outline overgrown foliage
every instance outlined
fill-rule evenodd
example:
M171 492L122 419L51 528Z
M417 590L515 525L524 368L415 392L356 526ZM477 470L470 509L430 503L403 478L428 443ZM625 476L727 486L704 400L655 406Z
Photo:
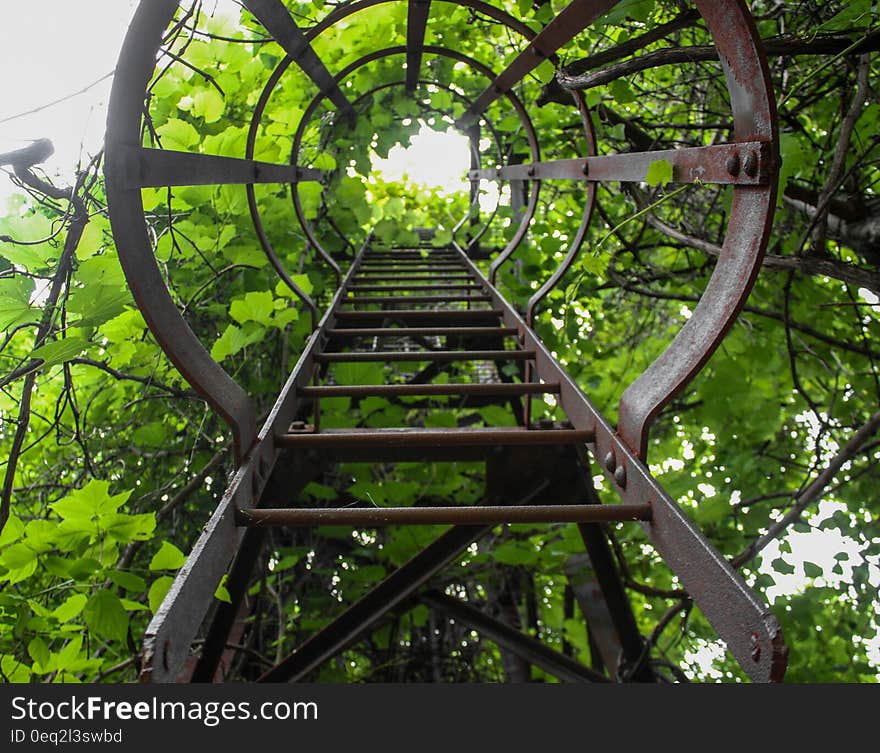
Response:
M663 412L653 430L649 462L666 489L772 605L791 647L790 681L875 681L880 671L880 531L878 503L880 203L876 195L880 154L876 5L870 0L777 2L749 3L767 47L779 102L783 166L775 221L764 267L741 319L693 385ZM129 295L110 233L98 155L72 187L52 187L29 164L16 164L8 176L23 189L0 221L0 473L3 477L0 546L0 677L13 682L129 680L136 676L139 638L221 493L232 462L229 435L161 353ZM701 297L723 240L730 191L696 184L670 199L661 174L654 185L601 185L591 231L576 267L548 298L536 330L597 406L613 421L620 392L666 347ZM545 160L584 154L584 133L566 86L582 87L593 111L600 153L712 144L729 140L733 123L718 58L701 52L712 40L688 2L626 0L561 52L562 75L547 61L516 90L534 120ZM242 186L143 190L156 257L191 328L264 410L270 406L311 330L308 314L272 270L259 246ZM436 243L446 243L468 208L468 197L371 176L371 153L382 156L424 126L445 131L488 82L453 60L426 53L424 78L452 84L450 89L422 84L414 97L393 85L357 100L358 118L344 123L326 103L306 126L299 163L325 170L325 183L301 183L299 198L322 243L344 265L371 228L384 243L406 245L421 227L437 228ZM247 12L234 3L184 2L151 86L144 143L170 149L243 157L255 100L283 53ZM265 617L244 632L231 677L252 678L439 533L415 527L374 531L318 529L303 533L274 533L251 589ZM566 582L565 564L583 548L573 526L499 527L432 584L475 602L588 664L595 658ZM321 672L321 680L494 680L512 676L504 655L474 633L421 605L395 616ZM638 620L658 660L698 679L742 679L741 673L638 528L610 530ZM309 499L401 504L480 500L482 471L471 464L405 464L394 467L343 465L305 490ZM547 181L527 238L500 278L507 296L522 304L555 269L580 223L584 186ZM326 305L334 281L295 221L287 187L256 187L265 231L298 285ZM499 70L517 54L523 40L479 13L437 2L425 43L458 48ZM357 22L320 34L314 46L333 72L374 49L406 42L406 3L374 6ZM255 141L255 159L285 163L300 118L317 90L293 68L272 96ZM324 426L392 426L424 408L414 400L323 400ZM502 99L489 108L481 146L483 167L529 155L522 125ZM351 98L402 78L399 54L369 64L350 77ZM479 247L497 249L512 235L516 217L506 189ZM491 407L465 411L451 402L429 414L436 427L500 420ZM565 3L520 0L499 3L537 30ZM381 383L381 366L351 364L334 372L337 383ZM306 28L327 12L322 3L287 2ZM634 54L629 42L664 27Z

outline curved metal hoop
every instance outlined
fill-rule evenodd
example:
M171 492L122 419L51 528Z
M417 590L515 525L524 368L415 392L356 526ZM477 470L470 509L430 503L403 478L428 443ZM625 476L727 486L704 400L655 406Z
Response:
M518 97L512 92L508 92L505 96L511 104L524 128L529 145L531 157L535 162L541 158L536 131L528 114ZM406 53L406 46L395 46L371 52L352 62L333 77L337 84L362 67L383 58ZM450 58L463 63L490 80L494 80L495 74L489 67L457 51L432 45L424 45L424 53ZM499 257L507 258L517 246L524 236L536 209L539 190L539 185L536 181L531 190L530 200L516 233ZM301 117L293 142L291 154L291 164L295 163L298 157L306 127L323 99L323 94L319 94L311 101ZM296 215L310 243L324 256L329 257L329 253L323 248L315 234L311 224L305 216L297 191L293 189L292 194ZM285 59L278 66L264 89L264 93L272 91L283 73L292 61Z
M770 178L762 185L735 185L726 238L713 273L696 309L669 346L624 392L619 402L618 433L642 460L646 457L650 424L663 407L682 390L709 359L736 319L756 279L767 243L774 211L777 182ZM761 142L767 145L765 171L773 176L778 168L778 134L776 106L768 69L754 23L743 0L694 0L713 37L725 75L734 118L734 138L740 142ZM757 162L760 155L743 153L742 160L750 157Z
M177 310L152 255L146 233L142 201L138 190L121 178L131 166L127 161L130 151L140 147L141 96L152 72L162 33L178 8L178 0L156 0L141 4L125 42L112 95L107 138L107 181L111 220L120 248L120 257L135 296L156 338L180 371L232 428L238 457L244 457L255 436L253 405L240 386L210 357ZM622 393L619 409L619 436L642 457L646 454L648 426L659 411L680 391L710 357L737 315L756 276L769 233L775 189L772 179L756 185L736 184L727 237L714 272L694 314L659 358ZM767 145L761 156L764 174L773 173L778 162L778 135L767 67L760 50L757 34L743 0L694 0L715 41L724 70L734 117L734 134L736 143ZM537 44L535 32L506 13L476 0L447 0L493 17ZM363 0L337 8L308 32L310 39L352 14L393 0ZM510 243L493 263L490 272L491 279L522 238L536 206L539 181L535 179L525 217ZM614 5L609 0L581 1L572 13L574 18L593 19ZM274 268L317 317L314 302L293 284L274 252L269 254ZM495 86L499 93L507 95L523 122L531 124L521 102L511 93ZM528 133L533 161L538 161L537 135L531 126ZM425 51L454 57L461 54L449 49L424 47ZM258 215L252 184L247 183L252 214ZM267 239L258 218L254 224L265 248ZM321 254L322 250L309 228L310 241ZM341 273L331 256L326 256L338 277ZM585 229L583 222L575 238L582 241ZM537 302L533 297L528 309L532 317ZM571 248L563 264L570 265ZM477 71L482 65L468 60ZM559 279L555 272L550 286Z
M532 295L527 304L525 320L529 326L533 326L536 310L538 306L552 289L556 286L577 260L588 230L595 204L596 194L596 184L589 181L587 185L583 212L581 222L565 254L558 267L548 280ZM583 122L588 156L594 156L596 152L596 141L594 127L583 94L577 90L572 93Z
M149 241L140 188L131 188L125 178L133 167L128 161L129 150L140 147L144 93L155 67L156 56L162 37L178 6L178 0L156 0L140 4L124 41L111 92L106 139L105 177L110 219L120 260L134 298L156 340L183 376L224 420L232 431L237 462L241 464L256 439L256 412L248 395L210 355L179 312L162 277Z

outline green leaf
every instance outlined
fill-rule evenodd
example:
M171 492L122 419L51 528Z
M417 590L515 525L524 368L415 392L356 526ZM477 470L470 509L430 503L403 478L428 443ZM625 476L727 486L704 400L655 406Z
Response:
M311 295L314 289L314 285L307 274L292 274L290 276L293 282L307 295ZM294 293L283 280L277 283L275 287L275 295L281 298L296 298Z
M29 667L12 655L5 655L0 658L0 666L5 682L12 683L26 683L31 679L31 675Z
M492 553L493 558L498 562L509 565L522 565L533 564L538 559L539 553L529 544L525 542L506 541L495 548Z
M149 567L150 571L167 570L177 570L182 567L186 560L185 555L176 546L169 542L163 541L160 548L153 557L150 562Z
M231 317L241 325L250 320L269 326L274 310L274 299L271 292L249 292L244 297L232 301L229 311Z
M336 383L340 385L378 385L384 383L384 369L382 365L377 363L344 362L335 365L334 372Z
M30 299L34 289L33 279L18 275L10 278L0 279L0 331L16 326L25 322L39 318L39 313L30 306Z
M75 617L82 611L89 598L84 594L78 593L69 597L53 611L53 615L62 623L68 622Z
M627 104L636 100L636 96L623 79L616 79L611 83L609 88L612 96L618 104Z
M225 102L223 98L217 90L211 87L199 91L195 94L192 110L192 114L204 118L206 123L213 123L219 120L225 109Z
M127 289L110 285L97 284L75 289L68 298L68 313L80 316L75 325L81 327L90 327L97 326L118 316L132 300Z
M118 586L130 592L142 592L146 590L146 584L144 579L132 573L117 570L113 570L108 573L109 579Z
M22 543L18 543L8 547L0 555L0 564L10 569L20 569L32 563L37 557L37 553L30 547Z
M103 590L95 593L87 602L83 611L86 624L91 632L112 642L124 643L127 637L129 622L129 617L118 596L109 591Z
M154 512L135 515L117 514L103 518L100 522L101 527L107 535L121 543L128 543L135 540L144 541L151 538L156 526L156 521Z
M56 664L59 669L66 669L72 666L79 660L82 647L83 639L83 635L77 635L72 639L60 650L56 656Z
M812 562L808 561L804 561L803 564L805 576L810 578L814 578L821 577L823 573L823 569L818 565Z
M27 650L29 655L35 663L39 663L42 667L46 667L49 663L51 658L51 653L45 641L40 637L34 637L28 644Z
M163 576L152 582L148 595L148 599L150 610L155 614L168 592L173 582L173 578L169 576Z
M121 598L120 601L123 607L127 612L140 611L150 611L150 608L142 603L125 598Z
M794 566L790 564L782 558L777 558L772 561L771 566L778 573L789 575L795 572Z
M102 217L93 217L84 229L75 253L76 257L81 261L93 256L102 249L104 242L104 230L107 226L107 220Z
M86 339L71 337L47 343L31 352L30 358L39 359L43 360L42 368L47 368L51 366L66 362L78 356L89 347L89 343Z
M99 520L103 517L116 514L119 509L131 495L131 491L125 491L115 495L109 495L109 481L91 479L85 486L78 490L74 490L61 500L49 506L65 520L73 520L86 521Z
M265 330L258 328L254 331L248 334L245 330L230 324L226 328L221 336L214 344L211 350L211 356L218 361L222 361L231 356L236 354L248 345L261 339L262 335Z
M673 177L673 168L671 163L664 159L653 161L649 167L646 176L646 181L650 186L665 185L672 181Z
M199 135L195 128L189 123L179 119L172 118L156 129L161 140L162 148L170 150L188 151L199 142Z
M331 487L315 482L311 482L305 486L302 493L307 496L320 500L333 500L337 498L337 492Z
M214 597L218 600L230 604L232 603L231 596L226 586L228 575L224 574L215 591Z
M415 608L411 610L410 615L414 626L419 627L424 627L428 622L430 615L430 610L423 604L418 604Z

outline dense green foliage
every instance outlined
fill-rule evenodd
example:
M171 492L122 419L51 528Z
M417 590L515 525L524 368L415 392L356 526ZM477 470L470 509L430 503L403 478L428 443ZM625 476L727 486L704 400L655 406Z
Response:
M788 678L795 681L875 681L880 671L880 522L877 498L879 443L869 436L792 523L753 553L747 548L798 503L804 490L878 410L880 203L875 196L880 123L875 44L877 9L871 1L778 3L750 2L762 38L792 42L798 53L769 56L780 107L783 164L778 207L766 263L741 319L695 382L663 412L653 430L649 461L655 475L723 553L732 558L780 619L792 653ZM28 176L0 223L0 473L10 513L0 536L0 676L11 682L133 680L140 635L218 499L232 462L227 429L192 392L159 349L129 295L113 244L97 160L74 186L75 203ZM672 197L660 174L656 185L601 185L591 231L575 270L549 297L535 328L591 399L613 422L622 390L663 350L693 310L709 278L725 228L730 191L696 184ZM191 328L265 412L311 331L309 316L267 263L252 225L244 187L201 186L142 192L157 259ZM326 102L306 127L299 163L326 171L325 184L301 183L298 196L321 242L344 265L372 228L382 244L413 244L417 227L437 228L436 243L445 244L468 209L467 192L449 197L433 188L371 176L371 152L381 157L427 125L445 131L488 82L459 63L426 53L424 78L453 84L452 89L422 85L414 98L397 85L357 100L358 119L341 123ZM256 98L284 53L240 6L197 2L166 42L176 57L162 58L151 86L145 144L241 158ZM274 534L251 591L266 607L264 622L248 633L233 676L251 678L437 535L440 529L408 528L383 531L318 530ZM565 562L584 548L573 526L498 527L433 583L510 617L547 643L591 663L587 632L566 595ZM728 141L733 123L719 63L651 67L584 92L594 115L600 154ZM320 673L321 680L494 680L506 676L498 648L420 606L394 617ZM655 644L654 655L697 679L744 677L637 527L620 526L613 532L639 625ZM480 468L465 464L406 464L395 467L341 466L305 491L310 500L363 500L379 505L479 500L484 488ZM500 278L504 293L521 305L556 268L581 220L584 186L547 181L527 238ZM287 187L256 187L267 234L298 285L326 306L334 280L296 223ZM534 121L545 160L584 154L584 135L577 112L547 61L516 90ZM501 71L523 45L520 38L478 13L437 2L425 43L457 48ZM687 2L627 0L560 52L563 65L578 64L678 17ZM353 22L320 35L314 46L333 72L378 47L406 44L406 3L370 8L368 25ZM299 119L317 90L292 68L272 96L256 138L256 159L286 163ZM323 426L395 426L422 409L410 400L323 400ZM505 100L490 106L481 144L483 166L529 153L522 127ZM377 86L401 80L402 55L373 62L349 78L351 100ZM712 44L703 23L691 18L640 52ZM507 190L480 243L482 249L501 247L515 229ZM498 422L502 410L461 410L430 411L431 426ZM537 30L564 2L500 2ZM380 383L381 366L351 364L335 370L337 383ZM322 3L288 3L306 27L322 15ZM625 223L637 210L660 199L652 213Z

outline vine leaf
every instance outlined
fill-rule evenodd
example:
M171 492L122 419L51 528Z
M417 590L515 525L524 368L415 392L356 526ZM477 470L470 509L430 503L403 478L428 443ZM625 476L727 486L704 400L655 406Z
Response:
M660 185L664 186L672 181L673 177L673 168L671 163L665 159L661 159L651 163L646 175L646 181L651 187Z

